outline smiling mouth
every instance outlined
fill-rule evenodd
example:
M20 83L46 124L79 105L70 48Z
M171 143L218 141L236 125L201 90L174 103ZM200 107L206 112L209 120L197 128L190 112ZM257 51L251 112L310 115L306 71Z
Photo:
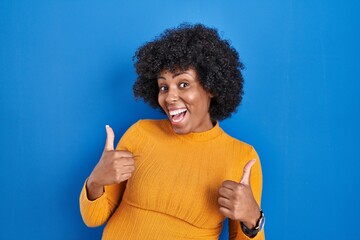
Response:
M185 109L180 109L169 111L169 113L171 117L172 118L170 118L173 123L178 123L183 120L187 112L187 109L183 108Z

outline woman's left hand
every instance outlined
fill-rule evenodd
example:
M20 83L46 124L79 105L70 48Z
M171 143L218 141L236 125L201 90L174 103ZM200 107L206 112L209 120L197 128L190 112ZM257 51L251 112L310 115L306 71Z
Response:
M224 216L233 220L241 221L244 224L251 229L255 227L257 222L261 215L259 206L254 198L250 184L250 177L251 169L256 160L252 159L245 165L242 178L240 182L236 182L228 180L224 181L219 191L219 195L218 202L220 205L220 211Z

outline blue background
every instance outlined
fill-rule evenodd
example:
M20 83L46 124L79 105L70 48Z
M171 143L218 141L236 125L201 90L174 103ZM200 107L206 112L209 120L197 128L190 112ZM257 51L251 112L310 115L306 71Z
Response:
M266 233L267 239L360 239L359 224L359 184L360 109L359 88L360 51L359 42L360 4L356 1L319 0L315 1L256 0L198 1L97 1L93 0L59 1L15 1L1 0L0 5L0 148L0 239L100 239L102 228L93 229L85 227L79 214L78 199L83 182L99 159L105 140L105 124L110 124L115 130L117 140L130 125L141 118L162 118L161 114L151 109L143 103L133 99L132 84L136 77L131 58L138 47L161 33L165 28L177 26L181 22L199 22L218 28L224 38L230 39L246 66L244 74L246 80L244 101L236 114L230 119L221 122L221 126L232 135L255 146L262 160L264 179L262 206L267 216ZM220 238L225 239L226 228Z

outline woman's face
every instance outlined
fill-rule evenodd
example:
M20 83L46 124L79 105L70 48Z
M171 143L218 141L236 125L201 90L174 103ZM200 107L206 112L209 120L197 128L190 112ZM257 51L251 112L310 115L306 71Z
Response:
M159 88L158 100L159 104L167 115L172 125L173 130L178 134L186 134L192 132L201 132L209 130L213 127L209 113L209 109L211 98L211 94L206 91L199 82L196 71L192 69L189 69L185 71L179 71L172 73L166 70L162 71L157 79Z

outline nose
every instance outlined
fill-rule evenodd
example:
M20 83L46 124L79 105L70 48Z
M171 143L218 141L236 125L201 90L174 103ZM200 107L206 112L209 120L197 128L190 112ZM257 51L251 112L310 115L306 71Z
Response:
M177 101L179 97L178 98L178 93L177 89L171 87L171 88L168 89L167 95L165 101L169 104L173 103Z

